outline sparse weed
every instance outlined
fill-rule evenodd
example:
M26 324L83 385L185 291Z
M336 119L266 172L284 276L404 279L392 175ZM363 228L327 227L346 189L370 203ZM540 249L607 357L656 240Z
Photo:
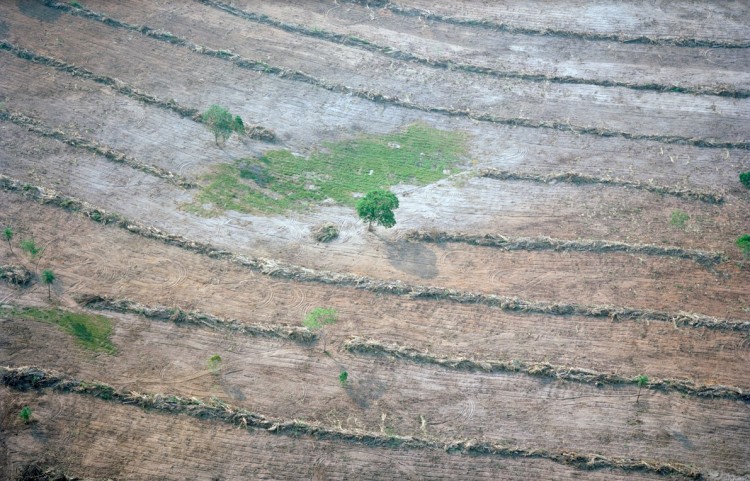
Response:
M109 318L99 315L93 315L85 313L76 313L55 308L51 309L27 308L4 309L0 308L0 314L7 315L21 319L42 321L58 325L62 329L76 337L77 341L85 348L97 351L103 351L109 354L116 354L116 349L110 340L112 329L112 323Z

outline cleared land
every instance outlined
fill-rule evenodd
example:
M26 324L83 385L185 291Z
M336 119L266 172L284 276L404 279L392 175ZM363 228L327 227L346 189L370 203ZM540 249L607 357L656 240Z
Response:
M16 480L31 462L87 479L743 479L750 474L750 269L735 240L750 229L750 196L737 177L750 169L750 87L747 7L672 2L668 8L606 4L469 2L232 2L56 2L49 0L0 4L0 226L11 228L11 239L0 246L0 477ZM396 228L368 233L353 211L356 196L375 185L390 187L400 198ZM218 103L244 120L247 132L219 146L199 114ZM335 308L338 320L319 332L302 327L302 320L317 307ZM324 221L334 223L340 235L329 243L315 242L310 232ZM30 285L17 285L10 273L30 273ZM57 274L51 287L41 282L45 268ZM19 414L25 405L32 409L28 423ZM28 255L31 240L41 253Z

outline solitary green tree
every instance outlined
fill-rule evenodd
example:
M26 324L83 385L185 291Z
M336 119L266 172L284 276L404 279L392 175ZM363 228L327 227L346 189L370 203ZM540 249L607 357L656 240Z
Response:
M41 278L43 284L47 285L48 289L48 300L51 300L51 286L54 282L56 280L56 276L52 270L43 270Z
M388 191L378 189L369 192L357 202L356 209L360 218L368 223L368 231L372 231L372 224L375 223L383 226L387 228L393 227L396 223L393 211L399 207L399 202L397 197L392 193Z
M323 342L323 352L327 352L326 347L326 343L325 326L334 323L338 320L338 316L336 310L332 308L325 308L319 307L313 309L305 318L301 324L312 331L320 331Z
M12 255L13 254L12 245L11 241L14 235L13 229L9 226L4 228L3 235L4 238L7 242Z
M339 381L342 386L345 386L347 382L348 378L348 372L346 371L342 371L339 376Z
M214 134L217 145L224 142L234 133L241 135L245 133L244 125L242 120L239 116L233 117L227 109L218 105L212 105L201 117L202 122L205 123Z
M639 375L636 379L639 388L636 403L638 403L641 392L641 389L647 385L649 381L648 377L644 375Z
M740 181L746 188L750 189L750 171L746 171L748 172L741 173L739 176Z

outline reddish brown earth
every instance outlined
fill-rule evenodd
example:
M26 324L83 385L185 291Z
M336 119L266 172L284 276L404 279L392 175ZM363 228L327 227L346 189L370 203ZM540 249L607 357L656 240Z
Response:
M750 228L750 196L736 178L750 167L748 78L747 8L739 3L718 6L679 2L655 5L513 3L407 1L382 7L351 2L234 2L229 13L220 2L90 2L83 6L118 20L167 32L194 43L311 76L306 81L240 68L238 64L37 2L5 2L0 7L1 109L31 117L48 129L82 137L198 183L213 165L281 147L306 155L326 141L390 132L419 121L441 129L467 132L469 153L459 173L432 185L394 187L401 200L396 228L368 233L349 207L331 205L276 217L227 212L207 219L184 210L196 191L0 119L0 174L117 212L134 221L242 255L379 280L520 298L526 301L680 312L739 322L750 321L750 269L733 242ZM80 296L95 295L199 312L245 323L297 326L314 307L335 307L340 320L326 329L326 344L248 336L203 325L184 325L109 311L116 354L88 352L57 326L0 314L0 367L38 366L79 380L104 382L119 390L213 399L281 421L300 420L329 430L422 438L439 444L468 439L531 451L601 455L605 466L591 470L541 457L470 453L359 442L344 437L281 434L52 390L22 391L0 386L0 476L14 481L31 461L89 479L680 479L683 475L617 468L621 459L671 466L712 479L745 479L750 473L750 405L746 400L696 395L625 384L575 382L515 372L476 372L345 350L345 343L355 337L412 348L438 358L539 362L631 378L639 376L750 391L750 331L684 326L661 320L522 313L441 298L417 299L349 286L284 279L130 232L6 189L0 192L0 225L15 228L14 253L0 245L0 265L22 264L36 273L52 268L57 275L51 302L39 281L24 289L0 281L0 305L84 310ZM593 252L509 251L458 243L437 244L405 240L409 229L613 241L722 252L727 261L708 267L676 257ZM202 111L215 102L277 133L278 144L243 138L217 148L209 131L198 122L128 96L108 86L16 55L16 46L115 79L143 93ZM483 167L543 175L570 172L723 194L720 204L608 185L491 180L476 174ZM310 229L324 220L339 225L341 237L327 245L311 240ZM30 237L46 249L38 263L30 261L15 244ZM691 216L682 230L669 222L678 208ZM24 404L33 408L33 421L25 425L17 415ZM208 359L218 353L223 360L219 371L208 370ZM537 127L508 126L507 119L528 119ZM387 95L385 102L362 98L367 91ZM350 373L346 386L337 379L342 369Z

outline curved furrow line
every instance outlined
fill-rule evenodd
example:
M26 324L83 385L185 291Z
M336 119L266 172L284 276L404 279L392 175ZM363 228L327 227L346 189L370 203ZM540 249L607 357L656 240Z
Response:
M163 306L147 306L128 299L120 299L92 294L76 295L76 301L83 307L98 310L105 310L123 313L140 315L149 319L164 321L171 321L177 324L192 325L202 327L208 327L250 336L262 336L279 338L301 343L311 343L317 339L317 334L303 327L272 324L247 323L232 319L224 319L205 313L194 311L184 311L178 307L174 308Z
M504 71L445 59L436 60L419 56L407 51L403 51L369 41L355 36L308 28L303 25L285 22L266 15L243 10L223 2L212 0L196 0L202 3L242 19L279 29L290 33L302 35L383 55L390 58L415 63L433 68L451 71L458 71L504 79L513 79L532 82L547 82L561 84L592 85L602 87L617 87L640 91L649 91L719 96L733 98L750 98L750 90L734 89L719 86L713 87L707 86L685 87L674 84L665 84L651 83L645 84L624 82L609 80L599 80L576 77L524 73L519 71Z
M429 364L460 371L497 373L519 373L539 377L597 385L639 385L639 377L628 377L569 366L556 365L545 362L524 361L515 359L505 360L476 360L468 358L450 358L438 356L414 348L393 343L385 343L377 340L355 337L344 342L343 347L346 351L356 354L379 355L421 364ZM750 403L750 392L734 386L696 384L690 380L650 378L642 387L650 389L679 393L702 398L716 398L738 400Z
M433 21L465 27L473 27L521 35L572 38L583 40L655 45L668 45L682 47L721 48L750 48L750 42L731 42L696 38L632 36L619 34L601 34L551 29L538 29L516 26L484 19L474 19L437 14L423 9L402 6L387 0L342 0L343 2L378 8L385 8L395 14L410 17L420 17L427 21Z
M144 25L133 25L81 7L77 7L51 0L45 0L45 5L84 18L100 22L111 27L124 29L142 34L157 40L184 47L193 52L228 61L240 68L275 76L288 80L306 83L328 91L352 96L378 103L387 104L402 108L451 117L458 117L501 125L549 129L583 135L590 135L602 137L617 137L629 140L642 140L659 142L669 144L682 144L706 148L750 150L750 141L724 141L708 138L695 138L673 135L640 134L603 128L578 126L558 121L540 121L516 117L500 117L487 113L475 112L470 109L456 109L418 104L398 97L364 89L359 89L340 84L328 82L301 71L272 66L264 62L245 58L228 50L218 50L203 46L161 30L156 30Z
M83 215L103 224L112 224L146 238L157 240L186 250L216 259L227 260L235 264L267 276L301 282L307 282L365 290L371 292L400 296L411 299L437 300L465 304L480 304L501 309L506 311L559 316L578 316L594 318L607 318L613 320L648 320L670 322L676 326L695 327L745 332L750 331L750 320L738 320L722 319L702 314L610 306L569 304L530 301L519 298L472 292L379 279L351 274L312 269L271 259L250 257L223 250L209 244L191 240L130 220L119 214L95 207L87 202L60 194L53 190L31 185L0 174L0 189L21 194L42 203L54 205Z
M479 177L500 180L517 180L544 183L566 182L576 184L600 184L639 189L654 193L696 200L712 204L721 204L724 200L723 194L715 191L705 191L669 186L663 186L645 182L624 180L614 177L597 177L571 172L557 173L542 175L513 172L491 168L479 169Z
M381 447L415 450L440 450L459 455L477 455L543 459L585 470L606 469L647 472L662 475L680 475L699 480L703 473L693 467L675 463L631 458L609 457L594 453L579 453L564 449L555 451L523 447L512 447L476 439L440 440L345 429L318 424L267 416L228 404L216 398L205 401L193 397L187 398L171 395L118 390L104 383L83 381L68 377L56 372L34 367L1 367L0 372L3 385L20 391L43 390L91 396L111 402L134 405L146 409L175 414L182 414L205 420L226 423L241 429L263 429L270 433L288 436L310 436L314 438Z
M7 121L24 128L33 133L41 136L51 138L69 145L101 156L113 162L122 164L145 173L165 180L179 187L190 189L196 187L196 183L170 171L157 166L146 164L130 157L125 154L93 140L88 139L57 129L50 128L39 121L22 113L5 110L0 110L0 121Z
M202 116L198 109L179 105L172 99L164 100L142 92L120 80L102 75L96 74L82 67L61 61L52 57L39 54L30 50L21 48L11 43L4 41L0 41L0 49L13 54L22 59L41 65L47 66L76 77L87 79L110 88L116 92L149 105L153 105L176 113L184 118L188 118L199 123L203 123ZM250 138L270 142L276 141L276 136L274 132L260 125L254 124L244 124L245 132Z
M688 249L671 246L662 246L642 244L631 244L620 242L601 240L568 240L545 237L527 238L514 238L496 234L475 235L458 232L444 232L412 230L405 233L405 238L417 241L433 243L461 243L479 246L493 247L508 251L534 251L538 250L591 252L596 253L622 252L631 254L678 258L691 260L705 267L710 267L727 260L722 253Z

